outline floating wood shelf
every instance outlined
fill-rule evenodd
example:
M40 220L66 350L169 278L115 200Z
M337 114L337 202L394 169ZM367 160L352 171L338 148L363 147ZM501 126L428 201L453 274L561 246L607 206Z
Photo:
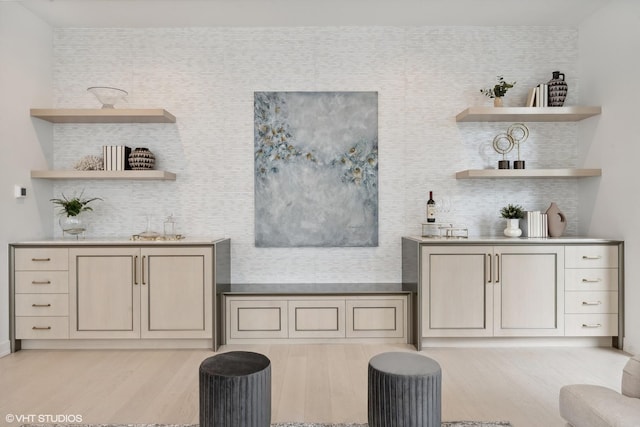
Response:
M31 116L54 123L175 123L177 118L164 109L30 109Z
M482 169L478 170L465 170L456 173L456 179L472 179L495 178L574 178L597 177L602 175L602 169Z
M31 178L38 179L52 179L59 180L72 179L105 180L109 179L120 180L176 180L176 174L171 172L156 170L137 170L115 171L88 171L66 170L31 170Z
M578 121L601 114L601 107L584 107L575 106L571 107L469 107L456 116L456 122L563 122Z

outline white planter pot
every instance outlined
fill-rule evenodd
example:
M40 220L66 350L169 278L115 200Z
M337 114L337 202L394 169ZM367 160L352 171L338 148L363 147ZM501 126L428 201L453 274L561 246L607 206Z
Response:
M519 227L519 219L515 218L517 219L506 219L506 222L507 226L504 230L504 235L508 237L518 237L522 235L522 231Z

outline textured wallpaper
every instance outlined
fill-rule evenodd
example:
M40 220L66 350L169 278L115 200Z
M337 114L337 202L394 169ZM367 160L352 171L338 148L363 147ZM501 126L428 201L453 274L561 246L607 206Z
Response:
M163 219L172 213L177 219L179 232L188 236L230 237L232 242L232 281L239 283L266 282L397 282L401 279L400 236L419 234L429 190L443 207L436 220L468 227L472 236L501 235L504 224L498 212L506 203L518 203L528 210L545 210L553 200L568 217L568 236L577 233L577 180L569 179L455 180L455 171L496 166L500 156L490 147L494 136L505 131L511 123L455 123L455 114L472 105L493 105L478 90L495 84L497 74L517 83L505 99L505 106L523 106L530 87L549 80L554 69L565 72L570 89L565 105L577 105L578 69L577 30L548 27L316 27L304 28L75 29L56 29L54 39L54 108L98 108L99 103L85 88L92 86L114 86L130 92L122 108L165 108L177 117L176 124L54 124L54 169L71 168L78 159L89 154L100 154L102 145L125 145L148 148L156 154L156 168L177 173L177 181L56 181L54 195L80 193L105 199L95 204L88 237L124 237L146 230L146 215L151 215L151 229L161 232ZM379 215L378 247L361 248L255 248L254 199L253 104L255 91L373 91L378 93ZM577 167L577 123L529 123L530 135L520 152L528 168Z

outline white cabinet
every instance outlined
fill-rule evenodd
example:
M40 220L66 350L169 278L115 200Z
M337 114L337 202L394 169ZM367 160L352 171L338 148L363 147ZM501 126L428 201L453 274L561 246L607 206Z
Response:
M560 246L545 246L502 246L494 248L495 275L494 280L494 335L503 336L562 336L564 332L564 318L563 314L564 294L564 248Z
M212 338L212 248L186 247L165 248L135 247L115 247L111 248L70 248L70 304L72 308L70 318L70 338Z
M288 302L289 338L345 338L345 298L313 298L311 299L305 299L291 300Z
M226 344L289 340L328 341L354 339L373 339L392 342L407 342L407 325L408 299L405 294L391 295L305 295L301 294L273 295L251 295L231 294L224 297Z
M65 339L69 338L68 275L68 250L57 248L25 248L16 250L14 261L15 269L14 273L15 289L14 303L15 317L15 338L20 339Z
M561 246L444 246L423 246L421 250L422 318L422 336L427 337L533 336L555 336L564 334L563 309L564 252Z
M620 304L619 285L619 271L618 248L614 246L591 245L568 247L566 251L565 302L566 336L613 336L618 335L619 331L618 317Z

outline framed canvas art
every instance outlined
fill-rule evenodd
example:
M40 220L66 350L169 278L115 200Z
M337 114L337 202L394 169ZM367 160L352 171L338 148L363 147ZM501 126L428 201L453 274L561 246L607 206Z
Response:
M257 247L369 247L378 245L378 119L377 92L254 92L255 211L255 243Z

